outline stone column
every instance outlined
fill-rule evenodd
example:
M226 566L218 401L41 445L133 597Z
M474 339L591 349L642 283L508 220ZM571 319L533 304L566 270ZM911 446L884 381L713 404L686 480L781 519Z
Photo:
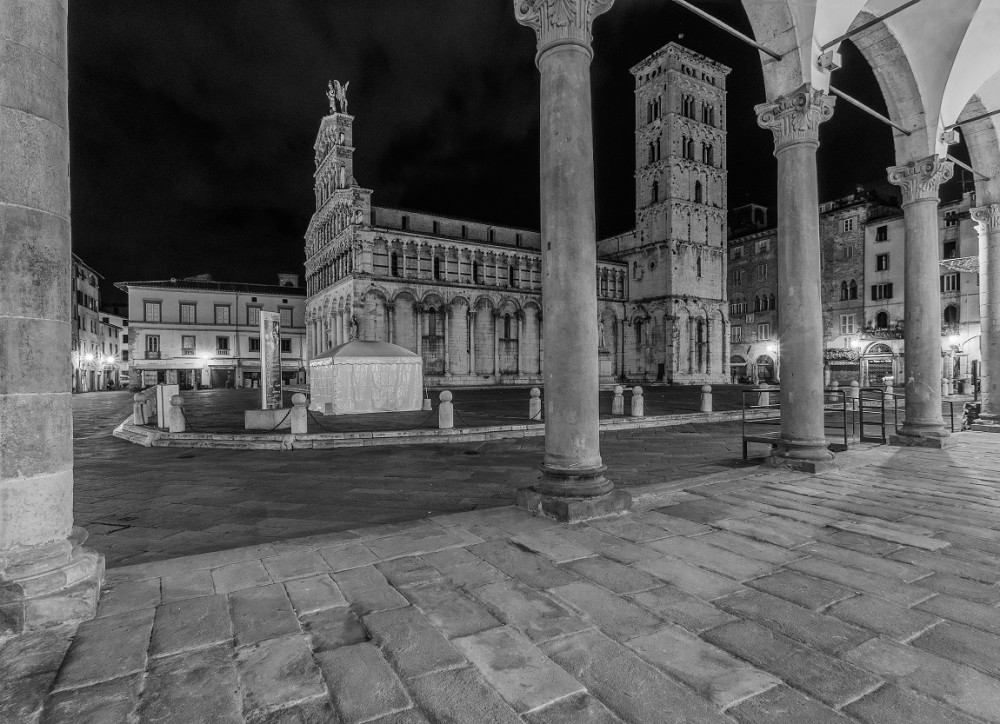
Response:
M387 341L392 344L395 344L396 333L395 332L395 310L396 304L392 301L388 301L385 306L386 318L386 331Z
M515 315L517 323L517 372L520 376L524 371L524 365L522 359L523 346L525 323L525 314L523 310L518 310Z
M713 335L713 324L710 316L706 316L705 323L705 353L704 357L705 361L705 371L706 375L712 375L712 357Z
M692 316L688 320L688 370L689 374L694 374L695 370L695 358L697 341L696 334L696 321Z
M814 472L833 465L834 456L828 449L824 431L823 390L823 331L821 301L820 249L816 155L819 125L833 114L835 98L807 84L772 102L755 106L758 124L773 132L777 160L778 194L777 255L779 295L779 318L778 341L787 362L782 372L780 441L768 459L768 464Z
M981 380L982 398L982 409L976 430L1000 432L1000 390L997 386L1000 382L1000 202L970 210L972 217L976 222L979 235L980 289L980 319L981 331L980 346L982 358Z
M0 637L94 616L104 569L104 557L82 546L87 533L73 526L73 461L71 391L71 268L69 154L67 103L66 3L25 0L0 0L0 173L0 401Z
M955 444L944 424L941 408L941 313L939 283L938 189L940 184L953 176L953 163L931 156L908 164L887 169L889 182L901 186L905 231L904 264L905 268L904 329L906 410L903 424L898 434L891 437L893 444L943 448Z
M494 355L494 376L498 381L500 377L500 328L499 324L500 312L497 308L492 311L493 327Z
M475 331L475 323L476 313L473 307L470 305L467 324L469 343L469 374L475 375L477 371L476 366Z
M422 321L423 305L419 303L414 303L413 308L413 316L415 328L415 336L416 354L422 356L422 346L423 326Z
M444 307L445 316L444 325L444 376L451 376L450 365L450 351L449 347L451 335L450 332L452 313L452 309L449 304Z
M591 29L594 18L610 9L614 0L514 0L515 15L519 23L535 29L538 45L536 63L541 75L540 98L540 175L544 337L551 342L544 365L545 405L545 449L542 478L534 489L519 491L519 504L567 520L595 517L628 508L631 498L605 477L599 441L597 299L594 286L596 270L596 240L591 83Z

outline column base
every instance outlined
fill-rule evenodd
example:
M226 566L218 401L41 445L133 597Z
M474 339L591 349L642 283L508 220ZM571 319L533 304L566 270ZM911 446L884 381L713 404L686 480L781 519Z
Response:
M985 419L981 416L971 427L972 432L973 431L992 433L1000 433L1000 419L994 418Z
M797 444L779 440L768 457L764 458L764 464L771 467L814 473L837 469L837 465L834 454L829 450L825 440L818 444Z
M104 575L104 555L81 546L88 536L83 528L74 528L67 540L23 552L13 551L7 556L8 565L0 577L0 638L57 625L90 619L96 614L97 604Z
M922 447L936 449L948 449L954 447L956 443L951 433L936 426L925 428L908 428L904 426L898 433L889 436L889 444L894 446L913 447Z
M632 508L632 497L628 492L616 489L602 495L581 497L575 497L546 494L534 488L522 488L517 491L517 505L534 513L546 516L564 522L572 523L623 514Z

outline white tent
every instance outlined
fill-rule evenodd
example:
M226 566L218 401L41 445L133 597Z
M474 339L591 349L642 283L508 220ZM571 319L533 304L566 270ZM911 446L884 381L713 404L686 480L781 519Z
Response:
M422 406L422 390L423 378L421 357L403 347L383 342L354 340L334 348L310 361L310 409L328 414L344 414L420 410Z

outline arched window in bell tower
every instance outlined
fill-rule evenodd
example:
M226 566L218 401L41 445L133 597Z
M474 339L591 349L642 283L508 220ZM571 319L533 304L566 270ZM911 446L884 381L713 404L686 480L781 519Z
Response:
M660 161L661 155L661 141L659 137L655 140L655 159Z
M654 180L651 187L651 203L657 203L659 199L659 186L658 181Z
M398 277L399 275L399 263L398 256L397 252L393 251L390 256L390 272L391 276Z
M441 257L435 256L433 260L433 276L435 280L442 280L441 262Z
M655 158L655 146L651 141L648 146L648 163L654 162Z
M698 278L702 278L702 261L699 255L696 260L696 274Z
M702 199L703 193L702 185L700 181L696 181L694 188L694 201L697 203L702 203Z

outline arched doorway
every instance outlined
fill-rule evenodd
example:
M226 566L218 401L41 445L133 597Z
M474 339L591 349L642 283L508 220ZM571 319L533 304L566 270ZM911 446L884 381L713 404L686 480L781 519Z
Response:
M729 360L730 366L730 378L733 384L749 382L749 377L747 373L747 362L745 358L739 355L732 355Z
M756 358L755 365L756 377L759 382L772 383L775 378L775 364L773 358L767 355L761 355Z
M886 378L894 379L895 374L892 348L883 343L877 343L872 345L865 351L862 364L863 386L869 386L882 385Z

